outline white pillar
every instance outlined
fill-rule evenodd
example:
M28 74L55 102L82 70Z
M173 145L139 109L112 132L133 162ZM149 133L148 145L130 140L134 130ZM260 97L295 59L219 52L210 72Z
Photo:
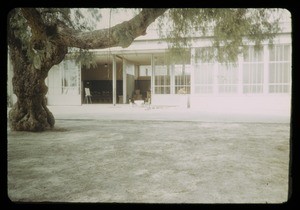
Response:
M78 79L77 77L78 81L77 79L78 91L81 99L82 90L82 86L81 83L82 85L81 76L82 78L81 71L81 63L80 61L78 65L77 63L78 70L77 74L78 72Z
M192 48L191 51L191 71L190 86L191 90L190 91L191 95L194 95L195 93L195 78L194 80L195 74L195 68L196 70L195 64L196 66L195 57L195 48Z
M264 61L263 72L263 94L265 94L265 95L269 93L269 50L268 45L264 45L263 52L264 56L263 61Z
M237 89L238 89L237 91L239 96L242 96L243 94L243 57L244 56L240 55L238 57L238 84Z
M218 82L218 67L219 63L215 62L213 65L213 95L218 95L219 92L218 87L219 89Z
M168 64L168 68L170 68L170 72L169 70L170 74L170 94L175 94L175 75L174 77L175 65L173 64L169 65Z
M126 104L127 100L127 68L126 61L123 57L123 104Z
M151 70L152 68L151 77L151 98L154 93L155 95L155 87L154 89L155 81L155 74L154 70L155 70L154 64L155 66L154 61L154 56L155 55L151 54Z
M112 83L113 99L113 104L115 107L116 103L116 57L117 56L113 55L113 67L112 71L113 69L112 76Z

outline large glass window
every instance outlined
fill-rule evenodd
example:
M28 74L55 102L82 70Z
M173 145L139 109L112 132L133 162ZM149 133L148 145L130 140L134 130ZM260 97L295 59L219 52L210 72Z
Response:
M50 70L48 74L47 80L48 90L48 94L51 95L57 95L61 94L62 90L62 84L60 74L61 74L60 70L59 65L54 65Z
M176 65L174 66L175 84L175 93L180 94L190 94L190 82L191 66L189 65Z
M195 67L194 77L195 81L195 93L198 94L209 93L213 93L213 85L214 64L212 63L204 63L200 64L196 64Z
M263 91L263 86L264 74L263 70L264 70L263 56L263 52L264 51L260 50L259 51L255 50L253 46L249 46L247 53L244 54L243 73L243 93L262 93Z
M270 47L269 56L269 92L272 93L285 93L290 92L291 72L291 52L290 45L286 44L284 45L276 45L272 47Z
M230 63L231 64L219 64L218 67L218 73L217 77L218 87L218 92L222 94L235 93L237 93L238 89L238 66L239 65Z
M135 68L134 64L130 62L126 62L126 67L125 65L126 73L127 74L135 76Z
M80 94L80 69L76 63L73 61L67 60L63 62L62 77L62 94L73 94L75 95Z
M156 65L155 68L154 72L155 76L154 84L155 88L155 94L170 94L170 71L169 66L163 65Z
M208 94L213 93L214 79L214 61L208 61L207 59L213 52L214 54L214 48L210 47L205 47L201 48L197 48L195 51L195 61L194 80L195 90L193 91L197 94Z

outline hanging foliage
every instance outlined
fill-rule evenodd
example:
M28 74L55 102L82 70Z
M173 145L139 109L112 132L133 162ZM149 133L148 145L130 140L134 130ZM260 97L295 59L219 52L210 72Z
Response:
M267 40L271 43L276 33L279 32L280 9L257 9L235 8L178 8L174 9L171 9L163 16L158 20L160 36L164 38L168 41L170 49L174 48L176 52L180 48L189 48L193 40L192 37L208 37L212 38L211 45L217 50L214 52L206 53L205 55L201 55L203 59L210 60L216 60L222 63L231 62L235 62L240 52L244 51L246 47L245 42L254 43L256 49L260 49L262 42Z

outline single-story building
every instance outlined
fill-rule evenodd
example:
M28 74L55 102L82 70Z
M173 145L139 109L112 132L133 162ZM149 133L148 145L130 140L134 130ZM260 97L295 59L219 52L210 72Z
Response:
M277 111L289 111L291 100L291 29L290 24L285 24L282 32L276 35L273 46L265 42L260 51L254 51L254 45L250 43L247 53L240 54L237 63L224 64L216 62L205 62L200 59L199 53L210 49L211 37L194 37L190 48L185 51L183 62L169 62L167 43L156 36L149 38L149 36L137 38L127 49L118 47L91 51L97 56L97 66L89 68L75 63L75 60L67 59L52 68L49 72L46 82L48 86L47 101L48 105L81 105L89 102L86 96L86 87L90 90L92 103L126 104L131 100L143 100L154 105L180 106L208 110L232 109L241 110L248 107ZM11 85L8 81L8 91L12 91ZM12 75L11 70L7 76L11 79Z

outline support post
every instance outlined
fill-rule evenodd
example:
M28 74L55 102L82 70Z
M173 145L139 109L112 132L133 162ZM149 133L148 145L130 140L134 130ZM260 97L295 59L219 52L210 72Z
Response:
M215 96L219 94L218 74L218 65L219 65L218 63L214 63L213 66L213 93Z
M154 89L155 81L155 74L154 70L155 72L154 64L155 66L154 61L154 56L155 55L151 54L151 70L152 68L151 75L151 97L152 97L154 93L155 95L155 87Z
M195 53L195 48L192 48L191 51L191 71L190 86L190 94L193 95L195 94L195 77L196 63L195 58L196 60Z
M268 45L264 45L263 51L264 55L264 56L263 60L264 59L263 76L263 94L267 95L269 92L269 49Z
M113 55L113 70L112 74L113 72L112 79L113 80L112 83L113 99L113 104L115 107L116 103L116 55Z
M123 57L123 104L126 104L127 102L127 68L126 61Z
M168 64L168 68L170 68L170 72L169 70L170 74L170 94L175 94L175 78L174 74L175 70L175 65L173 64L169 65Z
M239 96L242 96L243 94L243 55L239 54L241 55L238 55L238 77L237 92Z

